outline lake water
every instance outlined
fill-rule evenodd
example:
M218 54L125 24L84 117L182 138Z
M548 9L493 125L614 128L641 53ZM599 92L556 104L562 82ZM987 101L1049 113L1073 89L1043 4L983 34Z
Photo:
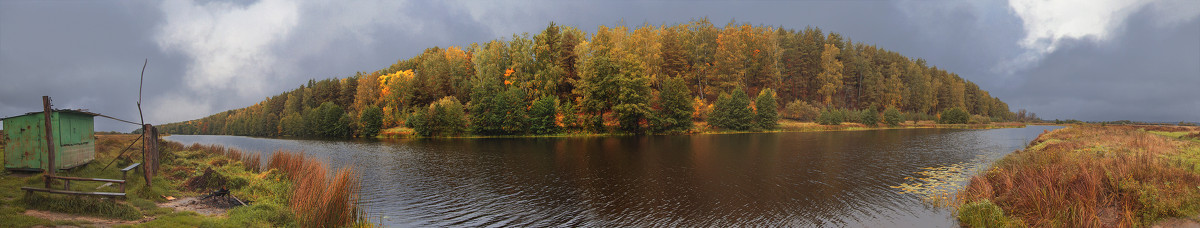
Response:
M752 226L957 227L950 210L926 205L917 195L903 194L890 187L910 182L922 168L974 162L990 162L1024 146L1045 130L1059 129L1055 126L1030 126L1026 128L979 130L941 129L908 129L858 131L659 136L545 138L425 139L418 140L350 141L275 139L228 136L173 135L165 139L185 143L218 144L264 153L264 159L275 149L297 150L328 160L332 167L353 166L363 175L363 203L369 214L391 227L460 226L536 226L605 227Z

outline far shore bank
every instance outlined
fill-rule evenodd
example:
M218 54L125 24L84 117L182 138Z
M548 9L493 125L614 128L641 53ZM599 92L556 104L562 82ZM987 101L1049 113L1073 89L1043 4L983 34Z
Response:
M815 122L804 122L788 120L781 120L779 124L779 128L771 130L753 131L736 131L711 128L706 122L694 122L694 128L688 131L662 133L658 134L642 134L646 135L692 135L725 134L766 133L793 132L820 132L843 131L883 130L892 129L931 129L935 128L950 129L986 129L1009 128L1024 128L1028 123L1016 122L1000 122L980 124L939 124L934 121L907 121L895 126L889 126L882 124L873 127L858 123L844 123L837 125L822 125ZM604 133L574 132L540 135L501 135L497 136L475 135L427 137L417 136L411 128L403 127L396 127L382 130L376 139L407 139L430 138L546 138L569 137L603 137L640 135L629 133Z

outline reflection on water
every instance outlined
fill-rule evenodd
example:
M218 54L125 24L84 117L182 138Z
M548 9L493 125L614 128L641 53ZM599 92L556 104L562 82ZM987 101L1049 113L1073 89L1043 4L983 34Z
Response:
M925 205L917 195L903 194L891 187L901 185L925 167L939 167L973 161L989 162L1019 148L1044 130L1058 127L1032 126L1021 129L966 130L934 129L670 136L480 139L436 139L384 141L333 141L268 139L228 136L171 136L166 139L186 143L219 144L267 153L276 149L300 150L328 159L334 167L353 165L363 173L363 202L372 216L383 216L387 226L771 226L947 227L956 226L948 210Z

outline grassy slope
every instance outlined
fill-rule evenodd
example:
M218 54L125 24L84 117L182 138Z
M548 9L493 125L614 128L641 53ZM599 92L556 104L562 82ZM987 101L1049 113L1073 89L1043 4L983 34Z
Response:
M1144 226L1169 218L1193 218L1200 213L1200 140L1177 138L1185 132L1198 132L1200 128L1150 127L1109 126L1078 125L1042 134L1024 150L1009 155L996 163L985 172L972 178L970 184L958 193L959 205L958 218L963 225L973 227L1117 226L1121 227Z

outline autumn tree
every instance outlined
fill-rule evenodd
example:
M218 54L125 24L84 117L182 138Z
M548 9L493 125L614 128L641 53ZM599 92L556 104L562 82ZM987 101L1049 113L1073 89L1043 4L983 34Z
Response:
M839 49L832 44L825 44L825 48L821 56L821 67L822 71L817 78L821 85L819 90L817 91L820 95L823 106L829 107L833 105L833 99L834 95L842 86L842 62L836 58L839 54Z

